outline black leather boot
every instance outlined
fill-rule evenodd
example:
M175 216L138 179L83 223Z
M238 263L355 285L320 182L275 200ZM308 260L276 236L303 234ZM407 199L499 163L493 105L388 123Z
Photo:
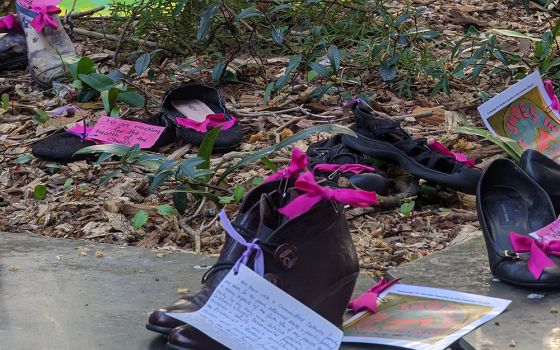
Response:
M343 204L324 200L318 203L308 211L291 219L278 215L278 208L283 206L279 192L263 195L261 202L260 226L257 235L264 253L265 267L265 278L337 326L341 326L343 315L354 288L359 270L358 259L343 211ZM226 348L189 325L174 328L169 334L169 347L175 349L217 350ZM297 194L292 192L289 198L294 198Z
M190 312L197 310L204 305L215 288L225 276L229 270L245 250L244 247L228 236L226 236L225 242L217 262L205 275L203 279L203 286L200 292L192 296L186 296L179 299L170 306L155 311L150 315L146 328L152 331L167 335L171 329L183 325L184 323L176 319L166 315L167 312L177 312L181 311ZM288 180L274 181L262 184L248 193L243 202L234 223L237 227L245 227L240 232L248 241L252 240L258 226L260 218L260 201L263 194L271 193L279 188L281 184L286 184ZM294 183L291 180L287 184Z
M551 200L555 210L556 216L560 215L560 189L559 185L560 179L560 165L541 153L535 150L525 150L522 155L519 164L522 170L524 171L546 191Z

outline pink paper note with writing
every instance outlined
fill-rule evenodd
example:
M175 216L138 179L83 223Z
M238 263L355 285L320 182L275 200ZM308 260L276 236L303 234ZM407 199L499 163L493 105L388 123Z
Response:
M548 225L540 229L529 234L531 236L539 241L549 243L553 241L560 240L560 219L557 219Z
M139 122L132 121L109 117L107 116L102 116L93 127L91 131L92 137L96 140L102 141L106 143L117 144L128 146L133 146L137 144L142 148L149 148L153 146L163 132L165 127L156 126Z

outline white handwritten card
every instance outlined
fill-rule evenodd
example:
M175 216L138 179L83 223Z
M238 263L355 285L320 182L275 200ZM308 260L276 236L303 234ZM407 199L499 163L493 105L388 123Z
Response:
M275 286L242 264L236 276L232 269L217 287L207 302L200 310L190 313L168 313L168 315L191 325L203 332L210 337L233 350L304 350L311 349L322 350L339 349L343 334L340 329L285 292Z

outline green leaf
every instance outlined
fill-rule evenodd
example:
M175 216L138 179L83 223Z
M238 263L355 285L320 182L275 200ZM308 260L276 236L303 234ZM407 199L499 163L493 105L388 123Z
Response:
M108 173L101 178L100 177L99 185L100 187L104 186L109 183L110 180L121 173L122 173L122 171L121 169L117 169Z
M221 61L217 63L212 72L211 76L214 81L218 81L222 76L226 67L225 65L225 61Z
M284 38L284 32L283 30L279 28L274 28L276 29L272 30L272 37L275 43L279 44L280 46L283 42Z
M121 156L121 157L128 153L131 149L131 147L115 144L105 144L99 145L89 146L81 149L75 152L74 155L83 154L106 153L108 153L112 155Z
M290 57L286 70L283 76L276 81L274 85L274 89L278 90L285 86L288 81L293 70L297 69L297 68L301 62L302 58L302 55L295 55Z
M389 62L391 61L385 61L387 62L383 62L380 68L380 75L383 81L391 81L397 78L397 68L396 64Z
M473 135L483 137L497 145L501 148L511 157L516 161L520 159L523 151L520 145L514 140L501 136L494 136L491 132L487 130L482 128L468 127L458 127L454 129L454 133L455 132L468 135Z
M147 212L143 210L138 210L140 211L137 211L132 220L132 225L134 229L138 229L147 223L149 216Z
M72 184L74 180L73 178L70 178L66 179L63 185L64 188L69 188Z
M218 5L216 4L212 4L199 14L200 20L199 27L196 35L196 39L197 41L201 41L207 35L210 25L212 19L218 7Z
M272 82L268 84L264 92L263 99L265 104L267 104L273 89L274 89L274 83Z
M541 39L529 36L530 35L523 34L519 32L505 29L490 29L490 31L500 35L517 38L524 39L532 40L533 42L537 42L541 41Z
M318 75L319 77L319 75L316 70L312 70L308 72L307 77L307 81L310 82L314 80Z
M135 63L135 70L137 77L140 77L150 64L151 57L150 53L145 53L137 59Z
M309 65L314 71L325 78L329 78L331 75L331 74L330 70L326 67L316 62L310 62Z
M173 202L174 206L181 215L185 213L188 206L188 202L187 193L183 192L177 192L173 193ZM179 189L184 189L184 185L182 185L177 188Z
M205 160L204 162L198 165L196 169L210 169L210 159L215 141L221 129L220 127L211 130L207 133L198 150L197 156Z
M334 45L331 45L328 50L327 52L327 56L329 59L331 66L335 72L338 72L340 68L341 54L340 50Z
M231 172L245 165L256 161L300 140L305 139L317 133L322 132L333 134L344 134L356 137L358 136L353 131L346 127L335 124L326 124L312 127L302 130L279 143L260 151L255 152L239 161L225 170L217 181L217 184L221 183Z
M116 104L118 95L120 92L120 90L116 88L112 88L108 90L106 90L101 92L101 96L104 109L107 114L111 114L112 111Z
M95 68L94 63L92 59L88 57L82 57L76 62L69 65L68 66L70 73L74 80L78 80L80 74L88 74L94 71Z
M162 215L163 216L172 216L177 214L177 211L175 207L165 204L167 205L160 205L158 208L158 214Z
M115 82L109 77L105 75L97 73L92 73L88 74L79 74L78 76L81 81L90 87L100 92L107 90L114 86Z
M2 108L7 109L8 109L10 105L9 96L8 94L2 94L1 97Z
M277 167L271 162L269 158L265 157L262 157L261 160L266 167L273 172L275 172L277 171Z
M263 16L263 14L258 10L255 7L252 7L244 9L237 14L234 19L236 21L240 21L247 18L258 16Z
M401 214L402 214L406 217L411 217L415 206L415 202L413 201L409 201L411 202L406 202L401 205L400 210Z
M263 184L264 178L262 177L256 177L252 179L251 182L252 185L257 186L261 184L262 182Z
M46 184L42 183L38 184L34 187L34 189L33 194L35 199L38 200L43 200L46 198L47 194L47 188Z
M145 105L145 101L144 97L138 94L137 92L133 91L127 91L125 92L120 92L117 96L117 100L125 103L133 107L142 107Z
M18 164L23 164L27 163L33 159L33 156L28 154L26 154L18 157L15 161Z
M49 116L44 110L37 108L34 109L35 114L32 118L32 120L38 124L42 124L46 122L51 118Z

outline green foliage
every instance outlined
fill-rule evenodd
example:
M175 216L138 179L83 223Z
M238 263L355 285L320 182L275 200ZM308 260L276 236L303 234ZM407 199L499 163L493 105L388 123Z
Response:
M133 78L138 78L145 72L151 61L151 57L160 51L158 50L151 53L145 53L138 58L134 66L125 74L119 71L114 71L107 74L101 74L96 68L92 60L88 57L83 57L75 62L68 65L68 69L73 79L73 86L80 91L77 98L79 102L85 102L91 100L100 96L105 112L109 115L117 118L121 112L117 102L122 102L134 107L141 107L145 105L145 98L140 94L138 90L131 85Z
M140 228L147 223L149 216L147 212L143 210L138 210L132 219L132 225L134 229L138 229Z
M523 152L518 142L509 138L497 135L496 137L489 131L487 129L471 127L458 127L454 129L454 132L460 133L468 135L473 135L482 137L495 144L501 148L512 158L517 161L520 159Z
M185 64L179 67L178 77L192 78L201 73L209 72L214 80L238 81L238 74L243 74L243 67L236 68L235 74L230 69L230 64L235 58L248 55L260 62L260 57L273 56L289 56L283 75L273 81L266 79L272 74L260 74L262 81L257 79L266 89L263 97L266 102L271 95L284 89L299 76L321 76L320 80L308 79L319 84L312 98L320 98L326 93L338 93L342 99L355 94L351 89L361 86L364 71L374 72L400 92L410 95L417 81L427 81L426 77L439 78L443 75L444 60L433 56L430 49L439 33L423 26L425 13L408 5L396 14L393 7L386 6L387 0L303 1L286 1L276 0L256 3L248 0L202 1L180 1L173 3L161 0L147 0L126 5L121 2L115 2L110 6L114 17L121 24L125 16L138 15L130 36L160 42L164 46L172 46L174 50L192 53ZM259 63L261 72L265 73L268 67Z
M38 184L34 187L33 195L36 200L42 200L46 199L47 193L47 188L46 184L42 183Z
M30 162L33 158L33 156L28 154L25 154L20 156L14 161L18 164L24 164Z
M38 108L35 108L34 111L35 112L32 118L33 121L38 124L43 124L49 120L50 118L48 114L43 110Z
M2 94L0 100L0 116L1 116L7 112L9 110L10 106L9 95L7 94Z
M403 216L407 217L411 217L413 213L415 206L415 201L409 201L411 202L406 202L402 204L400 208L400 212Z

